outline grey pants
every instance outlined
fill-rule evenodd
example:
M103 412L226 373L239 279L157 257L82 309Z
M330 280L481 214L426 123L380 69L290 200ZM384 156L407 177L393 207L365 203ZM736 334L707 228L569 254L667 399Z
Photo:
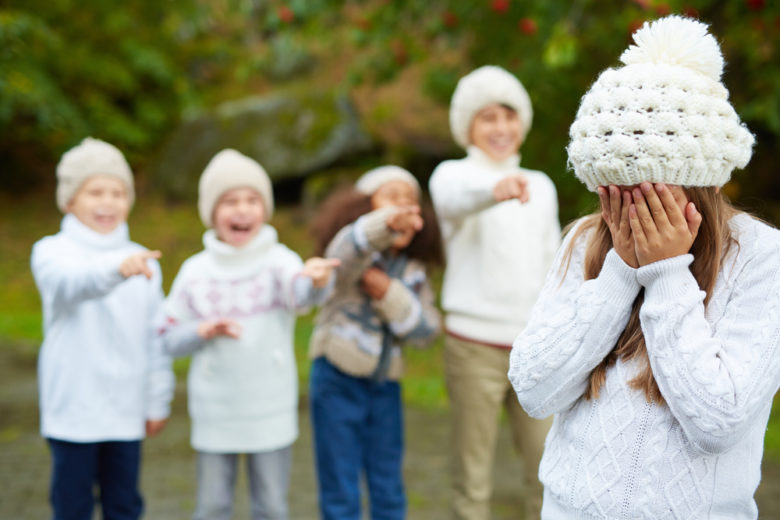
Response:
M292 448L289 446L275 451L246 454L252 520L287 520L289 515L287 501L290 477ZM197 502L193 520L228 520L232 517L234 493L238 463L240 454L207 453L198 451L197 462Z

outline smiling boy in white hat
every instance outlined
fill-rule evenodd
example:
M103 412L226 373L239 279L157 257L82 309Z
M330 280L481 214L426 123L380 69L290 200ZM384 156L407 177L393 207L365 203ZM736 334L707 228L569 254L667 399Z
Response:
M162 352L154 321L164 302L157 251L149 251L129 239L126 220L134 199L132 172L121 152L111 144L88 137L63 155L57 167L57 206L65 213L60 232L37 241L32 250L31 267L43 306L44 336L38 363L41 429L51 448L53 463L50 496L55 518L91 518L95 499L93 485L98 484L102 515L106 518L139 518L144 507L138 487L142 439L163 429L175 385L169 357Z
M529 96L520 81L506 70L495 66L482 66L463 77L457 85L450 106L450 126L455 141L468 152L465 158L441 163L430 178L430 191L445 242L447 262L442 289L442 306L446 314L445 373L452 409L453 517L475 520L489 519L492 488L492 468L500 409L506 406L516 445L524 457L526 502L529 518L538 517L542 492L536 474L549 422L534 421L521 410L506 376L512 342L525 325L561 238L555 186L543 172L521 168L519 150L531 126L533 113Z

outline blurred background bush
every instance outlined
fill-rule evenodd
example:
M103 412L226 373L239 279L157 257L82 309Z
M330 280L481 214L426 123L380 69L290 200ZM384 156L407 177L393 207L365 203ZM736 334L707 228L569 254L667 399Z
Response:
M164 193L169 200L192 200L192 186L209 156L225 143L209 140L200 129L210 121L226 132L237 124L216 115L223 103L251 98L265 100L270 96L303 97L318 93L349 101L354 121L341 140L359 144L335 152L326 105L297 108L309 118L277 117L240 128L245 140L233 139L234 146L256 156L261 163L289 163L289 150L312 143L332 152L291 168L273 166L281 196L298 203L308 192L319 198L338 172L391 161L408 167L424 180L440 159L460 155L449 137L446 108L457 78L477 66L497 63L522 79L532 97L535 113L533 129L523 149L523 165L548 172L559 188L563 222L592 209L594 201L566 169L567 131L582 95L601 69L616 65L632 34L643 22L673 13L696 17L710 24L722 47L727 63L724 77L732 102L757 139L754 158L745 171L737 172L726 190L731 198L775 223L780 220L780 181L773 172L780 125L780 71L777 60L780 4L766 0L578 0L522 1L516 0L344 1L322 0L140 0L119 3L100 0L5 0L0 5L0 187L7 193L52 189L53 167L62 152L89 134L116 144L125 152L147 191ZM284 135L264 148L251 141L272 130Z

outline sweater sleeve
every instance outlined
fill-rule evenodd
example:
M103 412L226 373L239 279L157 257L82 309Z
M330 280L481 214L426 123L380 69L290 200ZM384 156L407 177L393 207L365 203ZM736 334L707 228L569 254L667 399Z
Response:
M562 266L568 244L574 234L573 229L560 249L549 273L539 298L533 308L528 325L514 342L510 357L509 378L524 409L533 417L542 418L566 409L584 394L590 373L614 347L628 320L632 305L641 289L636 279L636 270L625 264L613 249L608 253L600 273L595 279L584 281L584 253L587 237L581 236L575 245L568 266ZM561 279L562 268L566 272Z
M480 172L465 167L458 161L447 161L438 166L430 178L429 187L431 198L437 215L440 219L451 220L459 220L497 204L493 194L493 189L497 181L493 175L480 175Z
M68 257L55 247L55 243L44 239L34 245L31 257L31 268L45 306L52 309L62 309L86 300L103 297L125 280L118 269L127 253L105 253L92 258L77 259Z
M420 265L418 269L414 269L407 280L392 279L387 291L382 299L373 301L372 305L382 320L388 323L391 331L399 341L420 347L427 346L440 332L441 325L440 314L434 303L435 297L425 274L424 268Z
M205 340L198 335L197 330L201 318L195 314L190 305L188 287L191 282L188 275L190 271L188 261L183 264L172 285L168 296L165 302L158 324L162 344L165 351L170 355L177 357L185 356L193 354L205 345Z
M326 249L325 256L331 258L338 258L342 263L335 271L335 283L336 291L340 291L340 288L350 288L359 281L365 269L369 267L372 261L372 253L376 251L382 251L391 246L395 234L385 223L393 208L382 208L363 215L353 223L342 228L331 241Z
M312 306L321 304L328 296L332 290L335 276L332 276L327 286L322 288L314 288L311 278L302 274L303 262L297 254L288 250L286 255L282 261L279 273L280 286L283 294L286 307L290 310L302 315L310 310Z
M640 267L637 280L645 287L645 300L640 311L640 319L654 376L670 410L693 445L704 453L721 453L735 445L753 425L756 417L770 405L780 380L780 263L780 247L776 244L760 244L758 253L744 263L729 284L733 290L719 318L712 323L705 319L704 295L688 267L694 258L688 254Z
M557 251L561 243L561 231L559 217L559 209L558 205L557 192L552 181L547 178L550 189L550 194L549 203L545 205L547 212L548 212L543 222L546 228L543 238L543 249L545 265L552 265Z
M161 317L164 313L164 296L161 285L161 274L158 264L154 262L156 275L152 280L153 304L150 310L149 322L148 356L149 362L147 380L147 406L146 418L156 420L167 418L170 414L170 404L172 400L175 386L175 378L172 368L172 359L164 347L158 324Z

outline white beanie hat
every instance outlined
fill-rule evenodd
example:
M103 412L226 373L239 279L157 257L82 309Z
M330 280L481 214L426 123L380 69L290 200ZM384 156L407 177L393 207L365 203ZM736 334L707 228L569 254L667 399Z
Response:
M722 186L728 181L734 168L743 168L751 158L754 139L728 101L728 91L720 81L724 63L718 44L702 22L677 16L670 16L644 25L633 36L636 45L631 45L619 58L626 66L604 70L584 96L569 133L568 160L576 175L592 192L600 185L634 185L645 181L687 186Z
M81 143L65 152L61 158L56 168L57 185L56 198L58 208L63 212L67 212L67 206L85 181L94 176L107 176L117 178L125 185L131 206L134 201L134 183L131 169L121 152L115 146L98 139L87 137Z
M209 228L213 226L212 219L214 208L221 196L227 191L235 188L246 187L253 188L261 195L266 213L265 218L268 219L272 216L274 208L273 194L271 181L263 167L256 161L232 149L226 149L219 152L213 157L204 170L199 181L199 193L198 206L200 217L204 225Z
M533 115L531 102L527 92L519 80L509 72L497 66L488 65L478 68L461 78L457 84L451 100L449 117L451 131L456 143L465 149L470 145L470 130L473 117L482 109L491 104L503 104L512 107L518 114L521 124L521 138L524 139L531 127Z
M369 196L376 192L381 186L390 181L399 180L410 184L419 198L420 186L416 178L408 171L400 167L392 165L388 165L375 168L365 173L356 181L355 188L360 192Z

